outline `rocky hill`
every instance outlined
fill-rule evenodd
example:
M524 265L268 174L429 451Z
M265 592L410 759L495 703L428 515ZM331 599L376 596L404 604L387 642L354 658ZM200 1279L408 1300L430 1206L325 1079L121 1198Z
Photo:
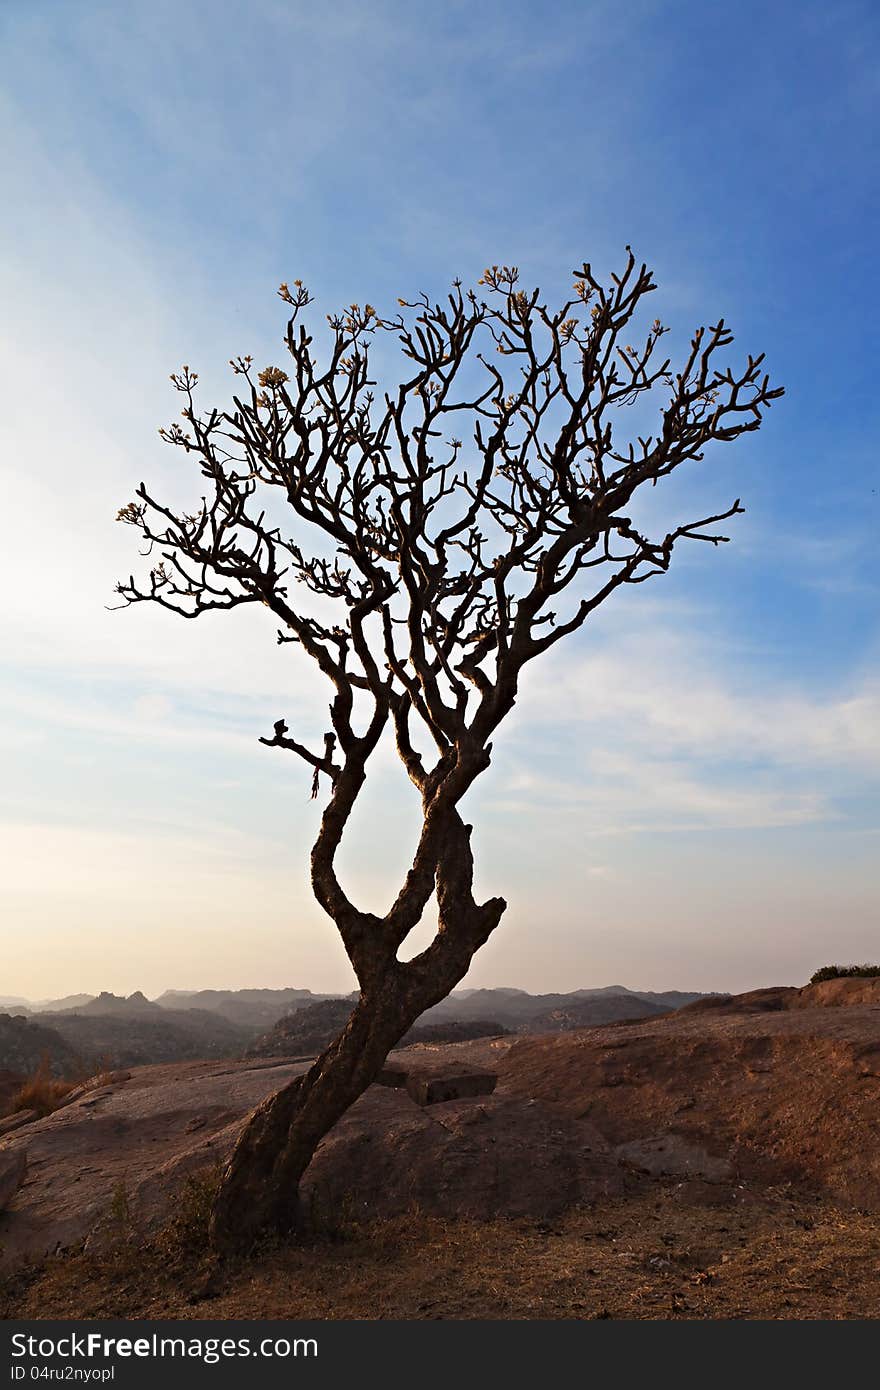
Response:
M0 1070L18 1077L31 1074L47 1060L51 1074L57 1076L72 1076L78 1071L78 1061L75 1051L60 1035L55 1029L33 1022L21 1015L0 1014Z
M346 1024L353 1008L352 999L334 999L308 1006L280 1020L275 1027L251 1044L245 1055L249 1057L314 1057L325 1049ZM504 1035L507 1031L499 1022L483 1020L447 1020L428 1024L418 1024L407 1033L399 1045L405 1047L420 1043L462 1042L472 1039Z
M460 1043L489 1038L501 1038L509 1036L509 1030L495 1020L478 1019L461 1021L453 1019L444 1022L424 1024L420 1022L410 1029L398 1045L400 1049L418 1046L424 1044L445 1044Z
M314 993L307 989L283 988L277 989L207 990L191 992L181 991L167 991L154 1001L159 1007L176 1011L198 1009L218 1014L241 1027L250 1029L254 1032L266 1030L283 1016L315 1003L340 997Z
M668 1008L634 995L614 993L599 997L583 998L574 997L568 1002L531 1016L519 1028L518 1032L539 1033L559 1032L578 1028L601 1026L609 1023L653 1017L670 1012Z
M456 992L425 1013L420 1021L425 1024L453 1018L461 1020L484 1018L496 1019L511 1031L540 1031L545 1024L549 1031L557 1031L566 1012L575 1022L567 1026L588 1026L626 1017L635 1018L678 1008L695 1001L717 997L677 991L662 993L639 992L615 985L593 990L579 990L564 994L554 993L533 995L521 990L507 989L485 989ZM619 1001L626 1003L629 1011L622 1011Z
M88 1017L104 1015L123 1016L161 1014L159 1006L147 999L141 991L136 991L128 997L118 996L103 990L98 996L90 999L85 1004L71 1005L65 1009L57 1007L53 1010L43 1010L52 1013L73 1011L79 1015Z
M248 1057L313 1057L320 1053L344 1027L351 1015L353 1004L351 1000L334 999L308 1005L278 1020L272 1028L249 1045L244 1054Z
M62 1039L68 1050L78 1058L80 1070L101 1067L123 1068L143 1064L205 1058L239 1057L253 1035L251 1030L241 1028L220 1016L199 1010L171 1011L156 1008L155 1012L135 1006L118 1012L103 1008L91 1013L88 1009L67 1013L45 1013L39 1017Z
M45 999L37 1001L23 1001L27 1006L26 1012L33 1013L66 1011L83 1007L91 1002L96 997L89 994L79 993L56 999Z
M348 1019L356 996L324 996L302 988L226 991L169 991L152 1002L139 990L126 997L103 991L94 996L80 994L28 1006L38 1013L43 1042L29 1046L21 1029L0 1037L0 1068L19 1074L19 1062L24 1059L23 1071L33 1070L45 1050L56 1068L75 1075L97 1066L118 1068L193 1059L250 1056L313 1056L322 1051ZM653 995L613 986L564 994L534 995L517 989L462 990L422 1016L407 1041L457 1041L509 1032L551 1032L653 1015L700 997L678 992Z
M846 1201L880 1211L880 978L826 981L822 984L755 991L625 1027L519 1040L505 1057L504 1074L513 1093L543 1099L568 1114L587 1115L622 1157L653 1172L694 1171L715 1179L802 1183Z

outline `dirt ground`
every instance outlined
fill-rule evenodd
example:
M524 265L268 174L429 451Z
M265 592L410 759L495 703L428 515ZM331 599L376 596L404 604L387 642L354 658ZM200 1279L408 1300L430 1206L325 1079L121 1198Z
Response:
M823 1199L809 1199L786 1188L728 1193L698 1182L645 1181L641 1190L570 1212L554 1223L514 1220L482 1223L434 1218L415 1212L367 1227L340 1227L305 1242L266 1247L250 1257L218 1268L204 1257L198 1210L186 1230L168 1232L147 1247L120 1239L103 1253L69 1253L17 1271L0 1289L0 1313L5 1318L553 1319L872 1319L880 1316L880 1215L840 1210Z

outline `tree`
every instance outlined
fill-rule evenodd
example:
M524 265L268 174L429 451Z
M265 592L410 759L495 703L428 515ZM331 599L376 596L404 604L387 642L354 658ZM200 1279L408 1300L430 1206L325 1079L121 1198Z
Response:
M490 764L493 735L514 705L523 668L575 631L616 591L666 572L679 540L725 541L713 528L742 510L740 502L651 540L626 513L639 489L653 486L710 446L755 430L775 397L758 355L737 373L715 363L733 338L723 322L696 332L677 375L658 350L667 329L656 319L636 347L632 322L655 283L628 248L625 268L605 287L585 263L565 304L550 310L537 291L521 291L516 268L492 266L469 292L457 280L443 303L399 300L400 314L383 319L370 304L330 316L324 365L302 318L312 299L300 280L278 290L288 308L286 366L256 371L249 356L230 363L243 385L229 409L196 410L197 375L186 366L170 379L182 395L184 423L159 431L164 440L195 458L205 483L200 503L188 514L164 506L143 484L120 514L159 554L141 588L133 577L116 587L126 604L148 600L187 618L249 604L264 604L279 622L278 641L300 646L331 684L330 725L322 749L308 748L280 718L262 743L293 752L313 770L312 794L327 793L310 867L315 897L339 930L361 991L347 1027L308 1071L253 1112L223 1173L211 1227L219 1245L245 1241L264 1228L287 1229L297 1223L297 1186L320 1140L377 1075L388 1052L422 1012L453 990L503 916L504 899L474 900L471 828L461 816L461 799ZM334 869L336 854L373 754L386 731L393 731L400 760L421 799L422 823L412 865L384 916L361 910L348 896ZM368 356L379 334L394 335L409 365L397 389L374 395ZM658 432L621 442L612 429L612 412L662 398ZM435 894L439 926L431 945L404 963L398 954Z

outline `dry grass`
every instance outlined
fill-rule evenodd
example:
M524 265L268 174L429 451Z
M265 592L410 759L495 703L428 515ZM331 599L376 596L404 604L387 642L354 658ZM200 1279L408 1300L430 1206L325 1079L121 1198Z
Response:
M880 1215L848 1212L782 1188L748 1195L722 1207L684 1201L682 1187L654 1182L640 1192L571 1213L554 1223L447 1221L414 1212L371 1226L351 1226L305 1242L268 1245L248 1259L217 1266L204 1251L207 1187L196 1182L173 1225L147 1246L122 1233L105 1251L56 1257L11 1278L0 1292L0 1314L6 1318L95 1317L234 1318L569 1319L610 1318L649 1319L835 1319L880 1317Z
M20 1088L13 1095L9 1103L8 1114L31 1109L41 1116L51 1114L78 1083L74 1080L56 1078L52 1076L48 1057L44 1057L34 1073L24 1081Z

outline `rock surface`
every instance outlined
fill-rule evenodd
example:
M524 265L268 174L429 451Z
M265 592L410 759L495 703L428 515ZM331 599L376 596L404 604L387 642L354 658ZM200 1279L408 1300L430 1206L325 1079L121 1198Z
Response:
M696 1005L656 1021L518 1041L500 1064L499 1087L560 1106L566 1113L588 1117L618 1151L633 1144L637 1167L654 1165L644 1145L658 1137L728 1165L734 1175L760 1181L801 1183L859 1207L880 1211L880 1007L857 1004L842 1008L840 997L824 999L821 985L782 993L783 1005L767 1009L768 990L709 1007ZM678 1170L685 1176L695 1168L683 1163ZM865 980L829 982L861 986Z
M28 1175L11 1208L0 1219L0 1264L12 1263L23 1257L50 1252L77 1242L108 1217L115 1199L124 1194L127 1204L147 1220L167 1212L187 1171L210 1165L229 1150L244 1116L261 1100L303 1069L300 1065L248 1070L239 1064L201 1062L150 1066L136 1070L130 1080L93 1089L77 1100L7 1136L5 1150L28 1149Z
M626 1176L599 1133L588 1122L560 1115L553 1106L503 1095L447 1101L424 1108L415 1105L403 1091L372 1087L319 1147L303 1186L304 1201L325 1219L328 1214L356 1218L389 1217L416 1210L438 1215L487 1219L497 1216L553 1217L574 1204L622 1193Z
M0 1213L3 1213L23 1182L27 1167L27 1151L23 1147L13 1150L0 1149Z
M452 1100L493 1094L497 1083L497 1073L464 1065L450 1066L441 1062L425 1062L422 1052L422 1061L414 1067L392 1063L385 1066L377 1079L379 1085L395 1088L403 1088L416 1103L423 1106Z
M639 1022L522 1039L508 1037L445 1045L417 1045L389 1057L388 1077L498 1075L493 1094L417 1105L402 1085L371 1087L321 1144L304 1183L304 1199L318 1210L372 1217L404 1212L414 1206L446 1216L547 1215L657 1177L680 1180L683 1202L704 1189L724 1202L748 1185L791 1182L854 1205L880 1211L880 1008L876 1003L841 1006L840 991L807 1005L767 1007L767 992L732 1009L727 1002ZM150 1226L167 1218L187 1174L224 1161L249 1110L307 1068L304 1061L196 1062L144 1067L102 1083L44 1119L33 1120L5 1137L0 1151L7 1162L28 1162L25 1178L0 1221L0 1246L6 1263L78 1242L107 1223L113 1209L128 1209L137 1225Z
M489 1095L496 1089L497 1077L494 1073L459 1068L430 1075L421 1075L416 1072L408 1073L405 1085L408 1095L419 1105L424 1106L473 1097Z
M0 1120L0 1136L5 1135L29 1123L38 1118L37 1112L33 1110L19 1110Z
M30 1173L10 1212L0 1219L0 1242L5 1263L63 1248L106 1226L121 1195L136 1224L151 1226L167 1217L187 1174L221 1164L230 1152L247 1112L306 1068L303 1062L275 1063L203 1063L148 1067L133 1071L130 1081L102 1086L8 1138L8 1146L28 1144ZM404 1210L413 1203L440 1214L550 1213L576 1201L622 1190L623 1172L591 1125L559 1115L552 1106L516 1097L492 1095L434 1103L428 1109L416 1104L405 1090L373 1086L320 1146L303 1187L304 1202L378 1215ZM496 1061L498 1042L454 1045L456 1074L486 1081L486 1060ZM428 1072L450 1071L448 1058L438 1065L437 1048L427 1048L421 1064Z

